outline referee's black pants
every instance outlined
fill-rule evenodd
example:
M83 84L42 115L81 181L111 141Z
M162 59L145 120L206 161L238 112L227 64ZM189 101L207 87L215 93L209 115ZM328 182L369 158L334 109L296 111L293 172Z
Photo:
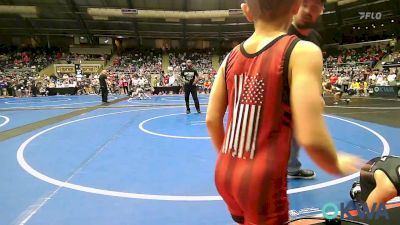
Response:
M107 87L100 87L102 99L102 102L106 103L108 100L108 91Z
M195 104L195 106L197 111L200 111L200 107L198 98L197 93L197 89L196 85L184 85L184 89L185 97L186 107L188 111L190 111L189 100L189 96L191 93Z

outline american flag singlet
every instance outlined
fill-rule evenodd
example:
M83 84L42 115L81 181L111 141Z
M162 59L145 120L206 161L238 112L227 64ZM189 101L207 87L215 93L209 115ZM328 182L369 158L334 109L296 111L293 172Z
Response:
M243 216L246 224L281 224L288 219L287 182L287 168L290 150L290 141L292 137L292 125L290 103L290 91L288 79L288 67L290 55L295 45L300 40L295 36L282 35L271 42L261 50L254 54L246 53L242 44L233 49L229 55L225 68L225 78L228 95L228 121L223 145L218 154L215 176L216 185L219 192L227 204L232 216Z

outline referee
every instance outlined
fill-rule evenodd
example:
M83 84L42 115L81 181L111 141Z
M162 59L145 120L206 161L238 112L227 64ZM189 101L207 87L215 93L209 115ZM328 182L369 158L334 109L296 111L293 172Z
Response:
M107 103L108 101L108 90L107 83L106 79L107 81L107 76L105 75L106 71L104 69L101 73L101 75L99 77L100 89L102 97L102 101L103 103Z
M189 96L191 93L192 95L196 109L198 113L201 113L200 108L199 101L197 95L197 88L196 84L198 80L198 76L199 76L197 72L193 67L191 60L187 60L186 63L186 67L181 73L181 77L183 78L184 84L185 99L186 105L186 113L190 115Z
M309 41L322 48L323 43L322 38L318 32L313 29L317 24L319 18L322 14L324 10L324 5L327 0L304 0L298 12L294 17L293 22L288 31L288 35L295 35L302 40ZM300 147L295 138L293 136L291 143L291 149L289 162L288 167L288 179L313 179L316 177L316 173L311 170L301 168L302 164L299 160L299 153Z

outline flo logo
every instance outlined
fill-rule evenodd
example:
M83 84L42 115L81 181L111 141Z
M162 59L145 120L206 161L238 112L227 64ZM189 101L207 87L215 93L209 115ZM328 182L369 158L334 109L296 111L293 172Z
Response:
M380 20L382 17L382 13L380 12L359 12L360 16L361 21L362 20L364 19L366 20L370 19L375 20Z
M384 219L389 220L389 215L387 210L385 204L378 204L374 203L371 209L369 209L366 203L361 204L357 204L353 202L350 203L345 206L344 202L340 204L340 218L342 219L346 218L351 220L357 217L362 220L377 220ZM338 217L339 213L339 208L333 203L328 203L323 206L322 211L324 218L331 220Z

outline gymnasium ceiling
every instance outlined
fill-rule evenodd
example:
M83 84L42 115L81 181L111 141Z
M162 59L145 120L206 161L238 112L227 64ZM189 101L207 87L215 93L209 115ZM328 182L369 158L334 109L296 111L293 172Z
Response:
M123 17L109 17L104 20L94 19L88 12L88 8L101 8L151 10L191 11L239 9L242 0L0 0L0 5L27 6L37 6L37 12L35 16L25 16L0 12L0 35L11 36L71 36L76 35L89 37L92 39L99 36L114 37L152 38L187 39L209 39L228 40L241 39L247 36L252 32L253 28L243 17L230 17L222 21L213 21L209 19L196 19L173 21L168 22L164 19ZM327 3L325 12L318 27L319 31L332 35L338 32L395 33L398 37L400 18L400 0L380 0L376 1L366 0L344 0L339 2ZM382 18L378 20L360 20L359 12L369 12L382 13Z

